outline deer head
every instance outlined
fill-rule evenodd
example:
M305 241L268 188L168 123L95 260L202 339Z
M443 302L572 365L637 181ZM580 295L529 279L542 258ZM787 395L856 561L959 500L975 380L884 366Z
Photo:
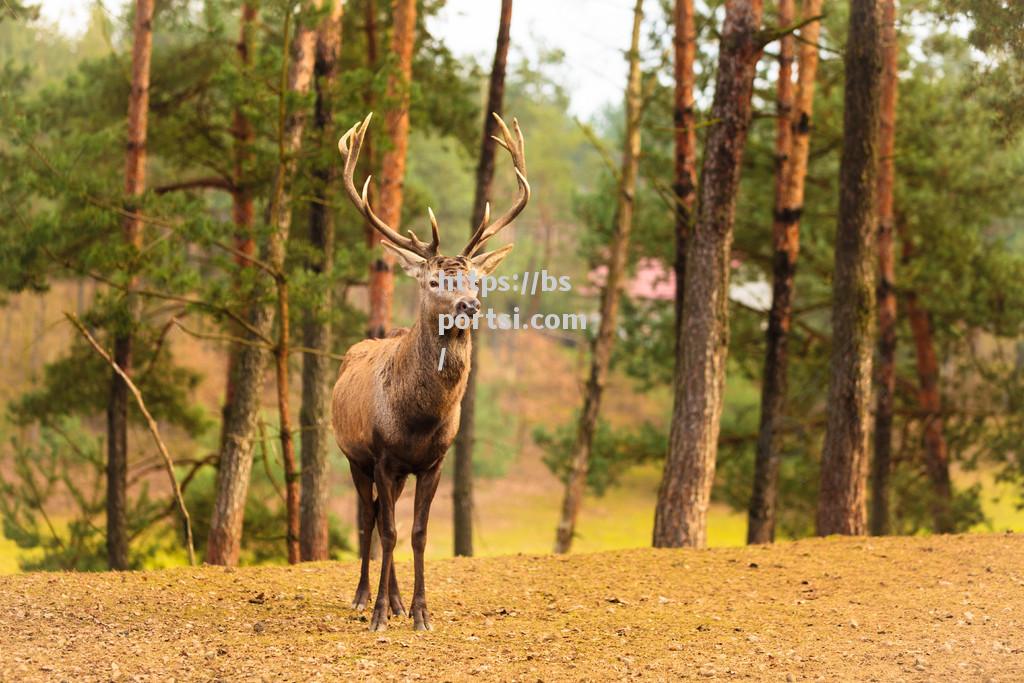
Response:
M361 149L372 117L372 113L355 125L340 138L338 147L344 161L343 183L349 197L375 230L383 236L382 245L392 251L405 272L417 280L420 286L421 311L429 315L446 314L474 316L480 309L475 283L477 279L494 271L513 248L511 244L489 252L480 253L485 243L513 221L528 203L531 191L526 175L524 139L517 121L513 118L511 131L498 114L493 114L502 135L491 137L510 153L519 186L516 200L506 212L491 222L489 202L485 207L483 220L459 255L451 257L440 254L439 228L432 209L428 208L432 237L430 243L420 240L412 230L407 231L408 237L404 237L381 220L373 211L368 199L369 176L359 192L353 178Z

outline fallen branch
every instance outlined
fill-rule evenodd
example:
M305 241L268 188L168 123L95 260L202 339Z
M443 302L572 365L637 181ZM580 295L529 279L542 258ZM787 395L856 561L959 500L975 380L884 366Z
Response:
M171 481L176 502L184 520L186 533L186 544L190 565L195 565L195 558L192 529L190 516L184 501L182 493L174 472L174 463L160 435L158 426L145 404L140 391L131 379L109 354L95 339L79 319L73 313L65 312L67 318L98 353L124 381L133 394L140 409L148 424L149 429L163 458L167 473Z

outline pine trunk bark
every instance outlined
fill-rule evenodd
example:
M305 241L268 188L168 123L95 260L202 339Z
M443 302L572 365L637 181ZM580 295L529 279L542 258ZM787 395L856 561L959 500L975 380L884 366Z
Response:
M682 387L680 370L682 366L682 312L684 300L686 245L694 220L693 210L696 202L697 172L697 148L695 100L694 96L696 47L697 35L693 0L677 0L675 7L673 44L674 48L674 146L675 244L676 248L674 264L675 284L675 357L674 390L678 398Z
M784 419L787 394L788 342L791 325L795 275L799 248L799 233L809 152L811 120L818 60L819 21L812 21L801 30L798 79L795 100L792 94L792 83L788 74L794 51L795 36L790 35L782 39L778 93L778 114L776 145L776 182L773 218L773 293L766 334L766 350L761 400L761 416L756 452L754 482L748 516L748 544L774 542L778 491L778 475L781 456L780 430ZM779 24L785 27L793 22L793 3L789 0L781 0L779 6ZM802 11L804 21L820 15L822 0L804 0Z
M631 45L629 55L629 73L626 90L626 109L625 136L617 198L615 229L609 249L607 278L602 289L601 307L599 328L594 343L588 382L585 388L584 402L580 416L554 549L555 553L568 553L575 534L575 527L585 488L593 438L615 339L621 285L625 271L632 228L637 174L641 147L642 77L639 51L641 27L643 16L643 0L637 0L634 7Z
M239 354L233 382L235 397L225 430L224 446L219 463L216 495L206 555L207 563L233 565L238 563L245 506L252 465L252 451L267 355L260 343L245 345ZM283 270L291 221L291 202L290 189L306 120L306 111L301 107L282 117L279 135L279 162L268 212L271 234L267 245L265 261L274 272L277 287L278 335L274 351L278 390L279 430L286 476L287 541L289 562L299 561L299 490L287 395L288 381L287 355L289 343L287 281ZM291 44L290 63L284 89L302 99L309 91L315 55L316 34L314 29L301 21L321 6L319 0L312 0L306 4ZM249 311L248 323L264 337L269 336L274 317L272 308L256 303Z
M934 532L939 533L952 533L955 529L952 507L952 490L947 443L944 434L941 399L939 388L939 370L929 313L919 303L916 293L912 291L905 296L905 306L915 345L916 367L919 381L918 400L923 416L923 434L926 471L932 485L931 498L931 508Z
M386 223L399 231L404 193L404 180L408 143L410 91L417 11L417 0L393 0L391 51L395 58L394 68L388 76L386 92L385 130L391 144L384 152L381 163L378 216ZM378 249L371 269L369 289L370 298L369 333L370 338L384 337L391 326L394 280L394 259L390 252Z
M320 561L329 559L328 532L328 467L331 444L330 415L330 389L335 367L328 355L332 349L330 316L333 300L331 286L317 293L317 298L303 314L303 344L309 351L303 353L302 384L302 402L300 410L301 452L300 556L303 561ZM314 182L314 198L309 205L310 244L313 254L305 266L319 276L333 271L335 234L334 213L329 207L335 183L337 163L327 163L328 152L334 149L333 103L336 87L341 44L342 0L332 0L331 10L317 32L314 84L316 95L314 124L320 145L318 160L312 171Z
M848 36L844 64L846 75L843 148L840 175L839 219L836 233L832 317L833 339L826 430L822 459L817 518L818 535L840 534L859 535L867 531L866 498L868 478L872 357L875 340L875 223L881 74L882 68L878 0L851 0Z
M709 130L703 162L699 215L687 245L682 323L682 360L670 433L670 443L655 513L654 545L659 547L706 546L706 518L714 476L724 385L728 335L728 298L730 259L736 198L750 118L754 71L762 50L759 33L763 4L760 0L728 0L720 45L717 77Z
M131 82L128 113L125 175L126 215L123 221L124 240L134 250L141 250L143 225L134 200L145 192L150 72L154 0L137 0L135 4ZM107 543L108 566L113 570L128 569L129 536L127 530L127 469L128 451L127 439L129 387L115 371L111 376L107 413L108 445L107 474ZM114 341L114 361L127 375L131 376L134 344L132 331L118 331ZM137 324L140 310L139 301L131 290L137 285L137 278L133 277L126 301L132 328Z
M232 216L234 231L235 264L239 270L252 267L251 259L255 254L255 242L253 238L254 212L254 203L251 189L247 182L252 155L253 129L241 105L235 107L232 118L233 156L232 181ZM240 72L243 78L247 77L252 58L253 40L257 9L252 3L244 2L241 7L239 33L236 49L239 60ZM225 429L235 396L234 378L236 365L242 344L232 343L229 350L224 404L222 408L220 451L224 450ZM232 327L233 335L244 338L247 332L238 324ZM235 280L236 288L241 278L240 273Z
M466 390L461 405L461 421L455 441L455 457L453 499L454 553L457 556L473 556L473 463L476 385L479 368L479 343L474 343L471 350L471 361ZM484 114L483 134L476 176L476 185L470 231L471 236L483 219L485 207L489 199L494 172L496 143L492 136L500 134L492 113L501 114L503 109L507 57L510 40L512 0L502 0L495 54L490 79L487 104Z
M895 0L881 0L881 33L883 66L880 107L878 191L877 201L878 223L878 264L879 272L876 294L879 332L876 383L877 390L874 441L874 458L872 462L870 532L874 535L886 535L889 530L889 479L892 455L892 434L895 392L897 303L895 289L894 214L894 159L895 125L898 84L898 42L895 24Z

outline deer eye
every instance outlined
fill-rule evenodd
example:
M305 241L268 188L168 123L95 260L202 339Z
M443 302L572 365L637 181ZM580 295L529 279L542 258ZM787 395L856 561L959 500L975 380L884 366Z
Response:
M434 279L430 280L429 285L431 288L435 289L439 286L438 280Z

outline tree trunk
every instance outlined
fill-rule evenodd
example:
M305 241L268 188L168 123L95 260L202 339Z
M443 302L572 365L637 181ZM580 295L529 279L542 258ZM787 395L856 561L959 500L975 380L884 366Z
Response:
M256 343L246 346L239 354L233 382L235 397L225 430L224 446L219 465L216 496L206 557L209 564L238 564L244 511L252 464L252 448L266 356L265 350ZM267 215L271 230L264 260L275 273L279 322L277 339L274 352L276 362L280 437L285 468L288 528L287 537L289 562L298 562L299 491L287 396L288 380L287 356L289 343L287 281L285 277L284 265L291 220L290 188L306 120L306 112L301 107L281 117L279 135L279 161ZM305 6L291 46L289 70L281 94L284 99L284 89L301 99L309 90L314 64L316 34L313 28L300 22L321 5L319 0L310 0ZM264 337L269 336L273 318L273 310L261 304L254 304L248 315L250 325ZM254 300L259 301L263 296L255 295Z
M881 74L880 26L877 0L851 0L849 27L844 63L846 79L845 88L844 134L840 178L839 218L836 235L832 317L833 336L826 430L822 459L817 518L818 535L866 533L866 497L869 457L871 371L875 329L874 259L875 207Z
M254 135L252 127L241 106L236 106L233 112L232 131L233 143L232 196L232 217L234 228L235 265L239 270L253 267L251 259L255 254L255 242L253 238L254 206L252 192L247 183L252 154L251 147ZM239 38L236 46L242 78L247 78L252 59L253 40L257 9L252 3L244 2L241 7ZM236 393L234 384L235 370L242 344L232 343L229 350L224 404L222 410L220 452L224 451L226 430ZM240 325L233 325L233 335L244 338L247 333ZM241 276L240 272L235 278L235 286L238 287Z
M788 336L791 325L795 273L799 247L799 231L809 150L809 136L818 59L817 43L820 31L820 21L813 21L801 31L798 83L794 102L789 74L795 40L792 34L784 37L781 44L776 145L776 181L773 220L773 293L766 334L766 350L761 400L761 414L755 464L754 482L748 515L747 543L768 543L774 540L775 532L778 476L781 453L780 433L787 398ZM781 0L779 6L779 24L784 27L793 23L793 0ZM802 12L803 21L821 14L821 0L804 0Z
M687 244L683 308L680 329L684 342L670 433L670 443L655 514L654 545L660 547L705 546L707 512L714 475L724 384L728 334L728 296L730 259L736 197L750 118L754 71L762 50L759 35L762 11L762 0L728 0L720 44L718 68L711 118L714 122L708 134L701 177L701 197L698 220Z
M301 491L300 554L303 561L320 561L329 559L327 503L328 499L328 467L331 444L330 403L331 380L336 370L335 364L327 355L332 349L330 314L332 306L332 289L326 285L311 306L303 313L303 346L314 351L303 353L302 385L302 402L300 410L301 444ZM320 155L312 173L314 180L314 198L309 205L310 245L314 253L305 266L311 271L320 275L332 273L334 261L334 213L329 207L335 183L337 163L326 163L326 152L335 148L332 98L335 93L341 42L342 0L333 0L330 13L318 30L314 82L316 93L315 118L316 137L320 142Z
M926 470L932 485L931 498L931 508L934 530L938 533L952 533L955 529L952 511L952 491L947 444L944 435L940 393L938 385L939 371L929 314L919 303L915 292L911 291L905 296L905 305L915 344L916 366L919 382L918 398L920 407L924 414L923 431Z
M416 0L393 0L393 26L390 51L395 55L395 65L388 77L386 95L385 130L391 144L382 157L381 167L378 214L383 221L398 230L401 222L405 171L408 142L410 91L417 10ZM391 324L394 281L393 267L394 261L391 252L380 250L371 268L369 291L370 295L369 334L371 338L384 337Z
M364 30L367 46L367 66L371 73L377 73L377 6L375 0L366 0L364 7ZM373 130L366 130L362 159L365 166L364 176L375 175L375 155ZM381 282L376 274L381 263L378 258L371 261L368 276L368 298L370 303L371 319L374 302L380 299L379 289ZM379 561L381 551L379 533L375 525L370 532L370 559ZM367 218L364 224L364 231L367 247L372 255L378 240L376 230ZM375 94L371 81L364 94L365 111L374 111ZM381 338L384 333L384 328L374 328L368 321L366 333L367 338ZM371 183L368 190L368 198L372 206L377 206L377 192L376 185ZM362 518L359 513L360 501L355 495L355 520L358 528Z
M891 466L892 432L895 392L897 302L894 288L895 274L893 197L894 193L894 158L895 124L898 77L898 45L895 24L895 0L881 0L881 38L883 67L880 102L879 150L877 195L878 229L878 262L879 274L876 293L879 326L876 411L874 440L875 446L872 466L870 532L874 535L885 535L889 529L889 477Z
M609 249L607 278L602 289L600 321L592 352L590 371L579 421L554 549L555 553L568 553L574 537L576 521L585 488L593 438L615 339L621 283L625 273L633 218L636 182L641 146L642 80L639 47L643 10L643 0L637 0L634 7L631 45L629 55L629 73L626 90L626 125L620 176L617 191L617 202L614 233Z
M467 385L461 406L461 420L455 443L455 459L453 497L454 555L459 556L473 556L472 524L473 502L473 462L476 382L479 365L478 350L480 344L473 344L471 352L471 362ZM476 187L470 229L470 236L482 222L493 179L496 143L492 136L499 134L497 123L491 113L502 114L507 56L509 47L512 0L502 0L496 48L490 79L487 104L484 114L483 136L476 176Z
M676 0L674 21L675 31L673 42L674 48L674 137L675 153L674 157L675 231L676 250L674 263L675 279L675 358L674 389L677 394L682 390L679 371L682 366L682 316L685 282L686 243L693 224L693 211L696 199L697 163L696 119L694 94L695 78L694 70L697 36L693 0Z
M137 0L135 8L131 81L127 130L128 134L125 171L125 195L129 198L123 228L125 242L134 250L141 249L143 226L133 199L144 193L152 38L153 0ZM128 569L127 494L127 456L128 385L117 373L112 373L107 413L108 445L107 478L107 553L110 570ZM132 373L133 339L131 329L117 331L114 342L114 361L128 376ZM133 276L126 302L132 328L137 323L139 315L139 301L131 291L137 284L137 278Z

